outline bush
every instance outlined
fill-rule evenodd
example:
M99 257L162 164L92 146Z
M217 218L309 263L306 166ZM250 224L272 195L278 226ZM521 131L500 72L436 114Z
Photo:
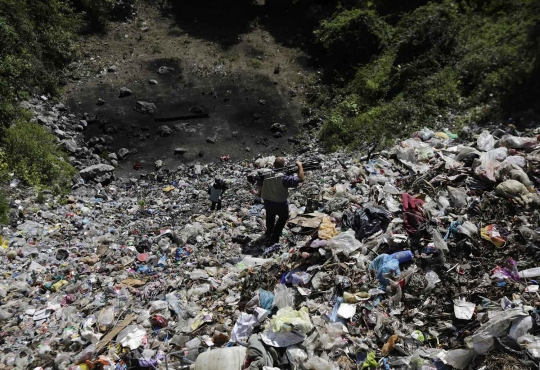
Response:
M18 100L25 99L28 92L36 88L43 92L54 93L59 79L59 70L77 54L75 29L79 20L63 0L0 0L0 94L2 98L0 104L0 124L5 127L20 115Z
M71 178L76 171L68 162L66 154L62 152L56 142L56 137L37 123L22 121L14 125L5 131L4 148L2 155L2 161L6 163L10 171L14 172L16 176L26 183L33 186L40 187L45 186L67 190L71 184Z
M4 193L0 191L0 224L5 225L9 223L9 206L8 201Z
M336 81L337 93L330 99L310 99L314 101L324 101L323 109L328 117L321 133L321 138L329 150L341 146L362 147L371 142L407 135L425 125L431 127L482 123L489 120L506 120L509 115L531 119L540 117L540 100L536 99L540 91L540 2L533 0L471 0L467 1L445 0L424 4L419 0L417 8L404 12L401 6L389 15L391 0L378 0L374 2L364 2L366 9L342 11L323 23L317 35L328 50L334 50L330 56L346 63L355 70L355 75L342 75L342 81ZM368 60L360 58L357 53L366 50L358 38L367 38L373 47L367 49ZM392 18L393 27L381 25L377 12L384 8L385 20Z
M391 27L373 10L353 9L335 13L330 19L322 22L315 34L319 42L326 51L327 59L325 63L328 69L339 75L344 74L346 75L354 70L359 63L366 63L377 53L385 47L390 39L392 31Z

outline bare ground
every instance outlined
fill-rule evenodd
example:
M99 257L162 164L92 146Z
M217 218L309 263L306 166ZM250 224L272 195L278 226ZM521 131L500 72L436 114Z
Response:
M110 153L122 147L138 152L120 163L120 172L130 172L134 162L142 162L144 170L152 170L154 161L161 158L170 168L181 162L195 161L214 161L224 154L235 158L252 157L257 154L276 154L291 151L291 145L288 139L299 135L302 103L306 85L316 72L307 66L309 57L297 47L292 47L296 36L290 35L290 43L283 29L268 31L255 16L246 23L246 19L238 20L244 26L235 30L224 24L189 17L187 21L149 6L139 9L139 17L130 22L113 24L107 35L87 37L83 44L84 56L79 63L72 65L71 78L65 90L66 99L73 112L81 115L85 112L98 117L101 123L91 123L85 132L86 139L109 133L115 142L107 148ZM200 107L210 117L157 123L154 119L190 115L194 106ZM156 103L157 111L154 115L144 115L133 110L137 100ZM276 122L285 124L287 129L281 138L274 138L269 126ZM173 129L173 134L168 137L157 136L157 128L164 124ZM130 97L119 98L120 87L128 87L133 93ZM173 156L176 147L184 147L187 151L183 156ZM173 68L167 74L160 74L156 71L163 66ZM99 107L96 103L100 97L107 102ZM157 79L158 85L150 85L149 79ZM208 143L206 138L215 138L215 143Z

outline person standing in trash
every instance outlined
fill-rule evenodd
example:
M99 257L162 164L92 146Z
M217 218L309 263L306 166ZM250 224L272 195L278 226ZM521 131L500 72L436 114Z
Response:
M266 232L265 236L268 240L270 244L278 243L280 237L283 229L289 216L288 205L288 189L297 187L299 183L304 182L304 173L302 163L298 160L296 164L298 167L298 176L290 175L286 175L281 172L274 172L265 174L258 180L258 195L264 200L264 204L266 211ZM281 157L276 157L274 164L274 168L279 169L285 167L285 158ZM277 223L276 216L278 217Z
M222 196L226 189L226 185L223 180L216 178L214 184L208 187L209 200L211 201L211 211L215 210L217 204L217 210L220 210L222 206L222 199L221 201Z

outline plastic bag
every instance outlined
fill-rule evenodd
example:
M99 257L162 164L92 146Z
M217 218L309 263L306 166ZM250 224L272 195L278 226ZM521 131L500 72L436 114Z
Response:
M477 140L477 148L483 151L489 151L493 149L495 145L495 140L494 138L488 131L484 130L479 136Z
M418 132L418 136L424 141L426 141L430 139L434 136L435 133L431 130L428 128L423 128L422 130Z
M530 194L526 187L520 182L516 180L508 180L501 183L497 186L495 190L497 195L502 197L507 198L513 199L523 204L529 204L532 200Z
M339 370L339 365L335 364L316 356L312 357L310 357L303 365L306 370Z
M101 331L106 331L113 324L114 320L114 307L112 306L108 306L110 307L103 308L99 314L98 319L98 325Z
M504 162L519 166L520 167L522 168L525 167L526 161L525 163L525 158L521 156L507 156Z
M294 304L294 294L292 290L282 284L277 284L274 290L274 304L280 309L287 307L292 307Z
M493 157L492 153L482 153L479 159L476 159L473 164L474 174L481 179L492 182L496 182L495 172L499 165L499 162Z
M295 310L291 307L285 307L280 309L279 309L275 316L271 319L271 327L274 332L279 332L283 331L286 332L290 331L294 329L298 330L304 334L308 333L313 329L313 325L310 319L309 312L307 307L303 307L299 310Z
M378 256L370 263L369 268L377 272L377 277L379 280L381 285L381 289L385 290L390 281L384 276L392 271L397 275L401 274L399 266L399 261L393 257L387 254L382 254Z
M347 256L363 246L361 242L356 239L354 230L350 229L349 231L343 232L329 240L328 245L334 255L335 255L341 252ZM365 254L366 250L364 246L362 254Z
M439 253L448 253L449 251L447 244L441 235L438 230L434 230L432 233L433 242L435 247Z
M447 187L447 188L449 192L449 197L454 207L458 208L462 208L466 206L467 204L467 196L466 192L462 189L455 188L450 186Z
M260 290L259 288L259 298L260 306L265 309L267 310L271 310L274 305L274 294L268 291L261 288Z
M438 275L433 271L428 271L425 275L426 280L427 282L427 286L425 287L425 291L426 293L430 291L434 288L437 283L441 281Z
M538 145L538 141L536 137L531 138L527 137L519 137L506 134L502 137L500 141L500 145L508 148L519 149L529 148L533 148Z
M319 227L318 234L319 239L328 240L335 236L339 234L339 233L336 229L334 224L331 222L331 218L328 216L324 216L322 222Z
M472 238L477 235L478 231L478 229L474 224L469 221L465 221L463 224L458 226L457 229L459 233L464 234L471 238Z
M508 149L504 147L498 147L500 148L493 149L489 151L490 156L494 159L500 162L505 160L507 157L507 155Z
M362 173L362 171L359 167L355 166L350 166L347 170L347 178L349 181L353 181L359 179Z

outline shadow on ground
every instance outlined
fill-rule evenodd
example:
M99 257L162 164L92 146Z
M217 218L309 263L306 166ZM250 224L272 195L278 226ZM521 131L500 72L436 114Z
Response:
M238 73L223 76L216 72L202 78L191 71L185 71L181 61L170 59L157 59L143 66L138 78L129 85L133 95L120 98L118 88L105 83L82 91L68 102L74 112L85 112L97 116L98 120L90 125L85 132L86 141L96 136L109 135L114 139L105 150L110 153L122 148L135 149L137 153L120 162L120 172L131 172L134 161L141 163L144 170L151 171L156 160L161 159L172 169L178 164L195 161L208 162L218 161L220 156L229 155L235 159L250 158L258 153L269 154L279 154L291 150L287 139L297 134L297 123L300 118L298 110L289 98L280 94L274 83L267 75ZM158 110L152 115L146 115L133 110L137 101L153 102ZM159 119L191 115L199 109L208 114L208 118L186 119L173 119L167 122L155 122ZM281 138L274 138L270 128L275 122L284 123L288 128ZM158 128L166 124L173 131L170 136L163 137L158 134ZM175 149L181 147L186 150L185 154L175 155ZM168 73L162 74L156 72L161 67L169 67ZM100 98L107 102L100 106L95 103ZM157 80L157 85L148 84L149 79ZM205 153L201 158L199 152Z

